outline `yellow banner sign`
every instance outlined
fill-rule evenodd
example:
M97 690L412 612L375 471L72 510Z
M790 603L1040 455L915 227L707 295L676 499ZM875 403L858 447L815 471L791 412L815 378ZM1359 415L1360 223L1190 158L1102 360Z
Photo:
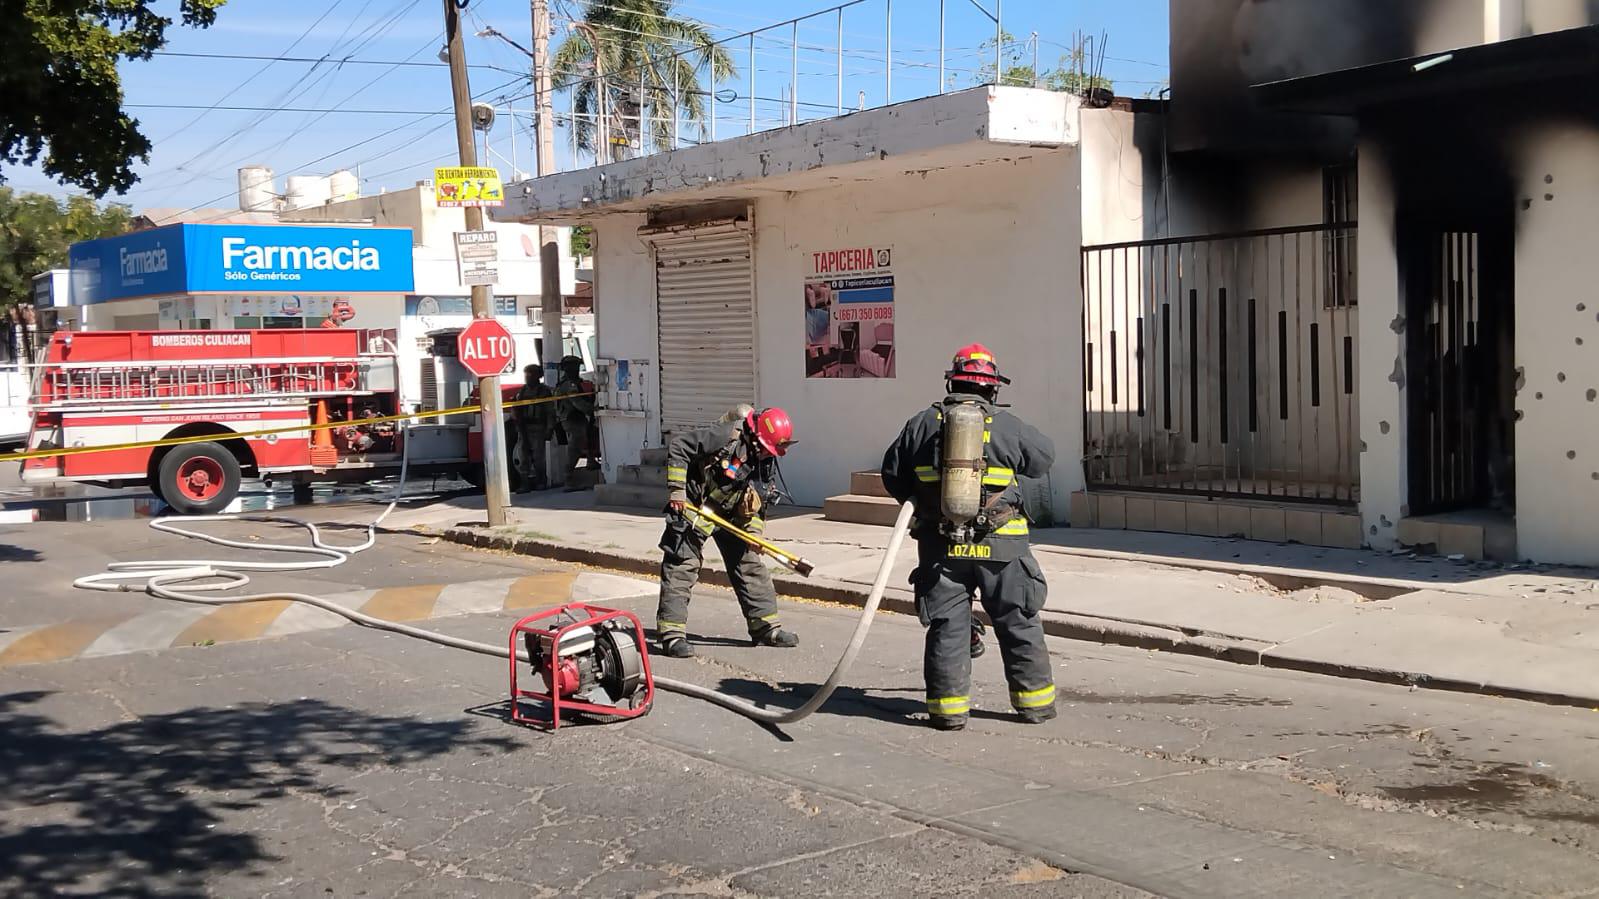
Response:
M497 207L503 205L503 187L498 170L490 167L451 167L435 169L435 196L437 206L451 208L478 207Z

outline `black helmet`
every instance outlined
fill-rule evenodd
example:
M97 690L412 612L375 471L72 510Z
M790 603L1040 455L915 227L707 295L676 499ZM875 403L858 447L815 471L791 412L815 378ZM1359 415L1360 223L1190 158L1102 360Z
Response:
M573 355L567 355L562 358L559 364L561 368L566 369L580 370L582 366L583 362L581 357Z

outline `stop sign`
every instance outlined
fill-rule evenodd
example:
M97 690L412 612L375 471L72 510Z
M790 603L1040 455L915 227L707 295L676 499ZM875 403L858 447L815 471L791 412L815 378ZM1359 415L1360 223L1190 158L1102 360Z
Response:
M473 375L482 378L501 374L513 364L515 357L514 341L509 331L495 319L476 319L458 335L458 359Z

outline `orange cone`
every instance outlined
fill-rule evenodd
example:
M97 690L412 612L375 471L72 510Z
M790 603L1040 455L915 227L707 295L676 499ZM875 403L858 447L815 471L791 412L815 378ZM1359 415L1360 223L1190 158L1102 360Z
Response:
M332 442L331 430L325 427L329 423L327 404L325 400L317 400L315 424L323 427L312 432L310 455L310 462L313 468L326 469L336 466L338 459L338 453Z

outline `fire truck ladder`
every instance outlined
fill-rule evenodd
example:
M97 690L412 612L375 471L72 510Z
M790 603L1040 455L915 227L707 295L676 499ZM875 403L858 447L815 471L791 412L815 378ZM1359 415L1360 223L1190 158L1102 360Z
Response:
M88 363L58 363L44 367L36 384L34 404L39 407L75 407L188 399L219 400L306 398L331 394L371 395L367 380L369 360L347 358L343 359L273 359L246 361L155 361Z

